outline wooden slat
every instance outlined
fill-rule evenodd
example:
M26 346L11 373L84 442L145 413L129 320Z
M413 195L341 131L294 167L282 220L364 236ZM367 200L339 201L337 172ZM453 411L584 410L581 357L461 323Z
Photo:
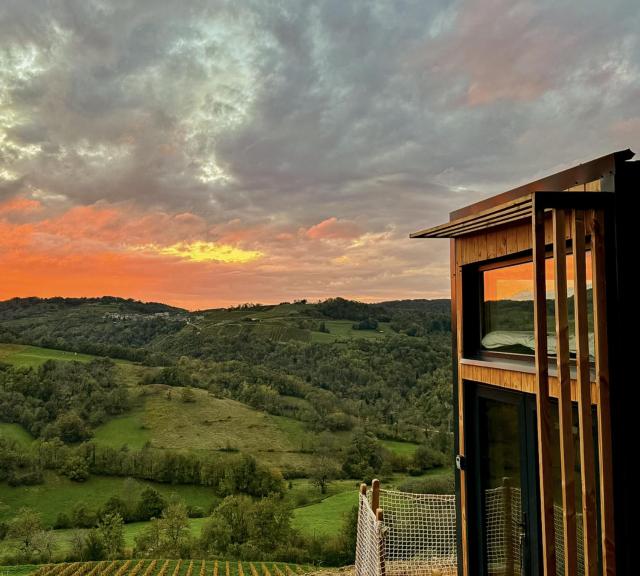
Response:
M516 214L522 213L521 217L526 217L531 203L530 196L524 196L520 198L506 202L499 207L495 207L436 226L431 228L419 231L410 235L412 237L451 237L449 234L463 232L470 226L475 226L479 224L486 224L496 220L500 220L506 217L508 218Z
M586 271L585 232L584 210L574 210L572 221L574 276L574 310L575 322L577 379L581 470L585 576L595 576L597 572L597 535L596 512L596 494L591 395L591 387L589 373L589 354Z
M462 288L462 276L459 255L460 240L452 240L451 245L452 260L451 264L452 278L452 293L455 299L456 313L456 331L458 374L457 388L458 400L458 454L465 455L465 431L464 392L464 382L460 368L460 363L463 353L462 347L463 343ZM459 470L460 480L460 508L462 551L462 576L470 576L468 541L468 524L467 507L468 503L467 492L467 482L465 470Z
M473 364L466 360L458 366L463 380L468 380L503 388L516 390L531 394L536 394L535 374L514 369ZM549 397L558 398L559 385L557 376L549 376ZM573 377L570 381L571 389L571 397L573 402L578 402L578 389L577 382ZM596 383L591 381L591 402L594 407L598 400L596 388ZM492 363L488 360L487 364Z
M601 523L603 575L612 576L616 573L615 556L615 543L613 505L613 476L611 440L611 422L609 388L609 375L605 281L605 247L604 212L598 209L594 214L592 229L592 263L594 318L595 357L598 403L598 433Z
M569 363L570 357L567 294L566 241L566 224L565 211L561 209L552 212L555 289L556 352L558 376L560 457L563 511L564 563L566 574L577 574L577 549L575 503L575 493L571 386Z
M532 229L534 276L535 361L537 392L536 396L538 439L539 475L541 520L542 559L543 575L548 576L556 576L556 552L554 528L554 515L551 446L551 426L548 373L547 332L545 267L545 215L543 209L536 208L535 195L532 217Z

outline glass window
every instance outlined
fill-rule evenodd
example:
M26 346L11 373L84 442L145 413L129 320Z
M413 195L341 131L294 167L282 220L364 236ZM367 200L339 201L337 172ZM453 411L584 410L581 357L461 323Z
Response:
M527 354L533 354L535 347L534 332L533 283L533 262L526 262L482 271L481 348L485 350ZM555 355L556 350L554 294L554 258L548 258L546 262L548 342L549 354ZM575 357L574 288L573 255L567 254L568 311L570 339L569 346L571 355ZM590 355L593 355L593 316L591 266L590 251L586 253L587 288L587 299Z

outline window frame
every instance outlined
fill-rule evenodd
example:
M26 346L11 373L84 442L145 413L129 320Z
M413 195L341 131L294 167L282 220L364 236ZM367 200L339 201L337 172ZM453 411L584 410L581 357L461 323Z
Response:
M495 361L499 360L518 361L533 364L535 360L535 352L528 353L508 352L482 349L481 342L483 336L484 314L484 289L483 274L487 271L533 262L533 253L532 248L519 253L488 260L472 263L461 266L462 284L462 345L461 358L473 360ZM572 239L566 239L566 256L573 255ZM554 256L552 247L547 244L545 252L545 260ZM587 237L585 248L587 252L591 250L591 237ZM575 368L576 362L575 358L570 358L570 365ZM557 355L549 353L549 359L555 361ZM590 360L590 366L594 367L594 362Z

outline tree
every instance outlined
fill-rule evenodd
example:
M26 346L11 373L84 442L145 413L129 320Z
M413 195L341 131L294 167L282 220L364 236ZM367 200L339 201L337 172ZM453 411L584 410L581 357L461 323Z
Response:
M121 498L119 496L113 495L106 501L102 508L99 515L103 518L110 514L117 514L125 520L129 519L129 510L125 501Z
M62 474L66 475L70 480L77 482L83 482L89 478L89 466L86 459L79 455L73 455L66 460L62 469L61 470Z
M117 513L107 513L101 520L98 526L98 531L102 540L106 557L110 559L121 557L124 549L124 539L123 518Z
M319 489L321 494L326 494L329 483L337 478L339 474L339 470L335 464L334 460L327 455L322 455L315 459L310 472L310 478L314 486L315 486Z
M135 537L134 557L144 556L151 557L157 557L161 547L161 532L159 519L153 518L145 529L140 534Z
M445 459L443 453L428 445L423 444L417 448L413 456L414 464L419 470L424 471L443 466Z
M96 516L94 512L88 508L87 504L80 501L73 506L71 513L71 522L74 527L79 528L90 528L94 526L96 521Z
M64 413L58 417L49 429L48 435L52 437L58 436L64 443L76 443L90 438L92 434L91 431L83 419L74 411L68 413Z
M186 506L182 501L176 500L171 503L164 509L160 523L162 534L162 542L165 553L168 557L183 557L182 553L187 546L190 534L189 523L189 519Z
M381 471L384 463L382 451L376 440L371 434L361 431L355 433L353 437L342 466L344 473L350 478L356 478L362 480L369 480L375 475Z
M105 556L105 545L102 536L98 530L94 528L88 531L84 539L82 558L88 560L102 560Z
M39 530L34 534L31 545L33 551L38 553L39 559L50 563L56 549L56 542L52 530Z
M137 508L137 515L140 520L147 520L153 518L159 518L166 505L166 502L159 492L150 486L147 486L141 493Z
M26 507L20 509L17 515L11 521L9 527L9 536L18 540L18 544L22 553L28 558L31 554L33 549L33 545L39 533L43 530L43 526L41 516L38 512Z

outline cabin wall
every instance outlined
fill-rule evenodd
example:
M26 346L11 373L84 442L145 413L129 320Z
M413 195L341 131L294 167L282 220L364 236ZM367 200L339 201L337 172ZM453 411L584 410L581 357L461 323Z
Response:
M520 223L510 223L505 225L466 235L456 239L455 244L457 266L514 255L532 249L532 232L530 219L526 218ZM602 180L598 180L570 188L568 191L576 191L599 192L602 188ZM549 245L552 241L552 229L551 216L549 215L545 222L545 240ZM566 222L566 238L571 239L571 230L570 221ZM591 214L587 214L586 222L591 222ZM591 232L587 226L587 234Z
M456 425L456 443L458 453L465 456L467 439L465 433L465 391L467 382L481 383L515 391L538 395L537 383L540 376L533 365L514 368L505 363L469 359L463 357L463 339L464 322L462 314L462 269L465 265L530 253L533 248L533 231L531 218L479 231L451 240L452 305L452 320L454 352L454 408L457 412ZM467 484L467 472L463 465L456 471L456 491L458 498L459 535L462 545L459 551L460 565L459 570L462 575L473 574L474 553L468 549L469 541L467 519L469 496ZM572 187L566 191L587 192L598 192L604 189L609 190L613 188L608 177ZM548 397L559 398L560 386L556 375L549 375L545 380L548 384ZM544 221L544 243L552 246L554 233L551 213ZM598 401L598 387L595 381L595 374L589 374L588 381L591 404L596 405ZM579 401L580 391L578 383L572 374L570 385L570 397L573 402ZM594 210L585 210L586 236L592 235L591 226ZM564 237L568 240L572 238L571 218L566 218Z

